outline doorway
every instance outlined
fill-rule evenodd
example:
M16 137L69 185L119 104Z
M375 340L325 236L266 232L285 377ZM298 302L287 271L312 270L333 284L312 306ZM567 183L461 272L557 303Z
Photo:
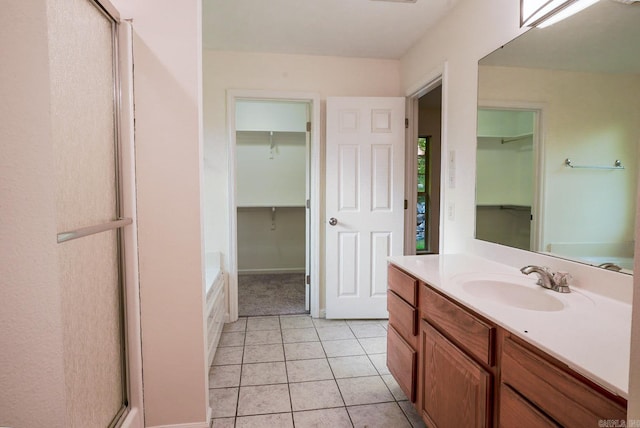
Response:
M305 280L307 261L306 243L308 227L306 205L308 187L308 148L306 127L310 105L306 102L255 100L239 100L236 104L236 162L238 281L238 298L239 316L284 315L308 313L309 309Z
M538 217L536 204L537 196L536 174L538 133L537 128L539 111L533 109L517 108L478 108L476 187L476 239L492 242L526 250L536 250L537 222Z
M441 246L441 184L443 103L442 79L438 78L426 85L419 91L409 98L407 103L408 121L407 144L407 191L405 244L405 254L439 254Z
M441 164L441 134L442 112L442 85L438 85L418 99L418 132L416 161L417 165L416 172L417 183L416 190L416 232L416 254L439 254L439 239Z
M254 316L317 313L317 269L318 217L312 208L318 205L318 171L319 167L318 130L318 103L316 95L271 93L259 91L230 91L228 96L230 180L229 320L234 321L239 316Z

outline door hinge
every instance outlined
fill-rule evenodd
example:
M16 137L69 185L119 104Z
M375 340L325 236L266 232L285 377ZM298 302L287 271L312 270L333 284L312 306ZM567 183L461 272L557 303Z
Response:
M310 275L306 275L306 284L309 285L310 283Z
M306 130L307 132L311 132L311 122L307 122L306 125Z
M407 118L405 118L405 128L408 129L409 127L409 119Z
M306 208L309 209L310 207L310 199L307 199L306 202Z
M408 201L406 198L404 201L404 209L407 210L408 208Z

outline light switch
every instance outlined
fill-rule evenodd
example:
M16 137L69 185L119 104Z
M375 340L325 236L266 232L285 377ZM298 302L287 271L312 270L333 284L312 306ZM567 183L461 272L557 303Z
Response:
M454 189L456 185L456 155L455 150L450 150L448 154L448 188Z

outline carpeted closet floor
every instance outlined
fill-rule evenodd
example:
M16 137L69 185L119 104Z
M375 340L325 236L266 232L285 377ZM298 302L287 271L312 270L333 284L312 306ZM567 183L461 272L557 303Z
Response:
M239 274L238 279L238 294L239 316L285 315L306 313L305 308L305 276L302 272L295 274Z

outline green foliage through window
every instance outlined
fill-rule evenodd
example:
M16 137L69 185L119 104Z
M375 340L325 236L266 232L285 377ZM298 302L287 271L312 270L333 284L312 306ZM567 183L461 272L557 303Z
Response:
M417 253L428 251L428 224L427 220L428 216L428 195L430 188L430 181L429 166L430 162L429 155L429 136L418 137L417 148L417 199L416 246Z

